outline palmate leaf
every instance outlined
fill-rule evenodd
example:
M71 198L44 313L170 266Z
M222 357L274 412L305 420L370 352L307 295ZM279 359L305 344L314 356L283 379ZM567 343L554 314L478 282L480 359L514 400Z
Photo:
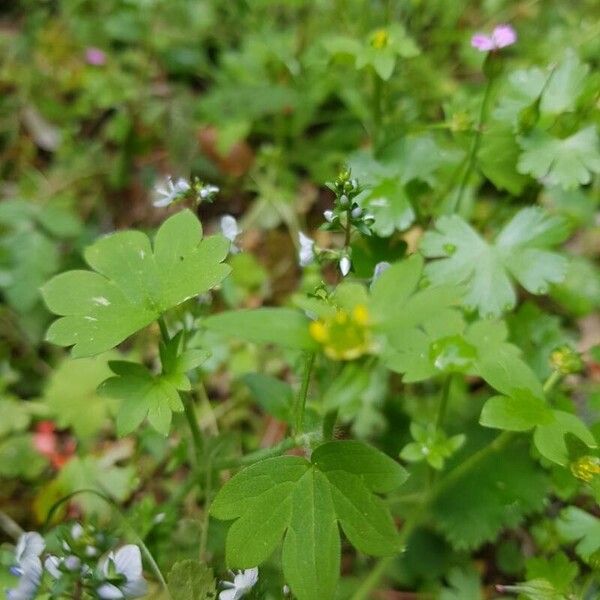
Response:
M170 429L172 412L180 412L184 409L178 390L182 388L179 378L173 382L168 375L155 376L143 366L137 363L122 361L110 361L109 366L116 376L108 378L99 385L98 393L121 401L120 409L117 415L117 431L119 435L126 435L138 427L143 420L147 417L152 426L160 433L167 435Z
M285 578L298 600L330 599L334 596L340 569L340 540L338 524L355 547L363 552L374 555L390 555L399 550L399 538L387 507L376 494L392 491L404 482L407 473L400 465L375 449L355 441L328 442L314 450L310 463L302 457L284 456L265 460L245 469L227 482L216 497L211 507L211 516L224 520L235 520L228 532L226 550L227 561L230 567L247 568L254 567L266 561L283 537L282 559Z
M488 541L493 541L503 528L517 526L526 515L543 508L549 485L544 473L529 456L528 446L525 440L516 439L509 447L489 455L474 468L467 471L449 485L437 496L432 508L436 523L451 544L457 549L473 549Z
M498 234L493 244L488 243L465 221L457 215L440 217L436 224L437 231L429 231L424 235L420 249L426 257L439 259L428 264L424 272L434 284L464 284L468 288L463 300L465 307L478 310L481 315L488 317L496 316L515 306L516 297L512 279L517 281L532 294L547 294L549 284L560 282L565 276L567 265L566 258L548 249L564 240L568 234L568 225L562 218L548 215L536 207L520 210Z
M229 249L229 242L222 235L203 239L201 224L190 210L185 210L172 216L159 228L152 247L147 236L139 231L118 232L101 239L85 250L85 259L94 271L75 270L58 275L49 281L41 290L50 311L63 316L53 323L47 333L48 341L64 346L73 346L73 357L92 356L112 348L159 317L165 311L214 287L229 273L230 268L222 263Z
M418 288L423 276L423 258L416 254L388 268L377 280L372 288L369 304L369 311L372 316L374 329L387 339L383 357L386 366L392 370L404 374L404 381L417 381L433 376L438 372L430 358L429 351L431 343L437 339L461 332L463 328L462 317L456 307L460 300L461 290L454 286L446 285Z
M566 508L562 511L556 524L559 535L566 541L571 542L577 542L575 549L576 553L585 561L589 561L592 555L600 550L600 519L585 511L575 506L571 506Z
M591 125L564 139L556 138L544 131L537 129L533 130L529 135L520 137L518 141L523 151L519 159L517 168L520 173L527 174L543 181L545 185L550 186L559 185L566 189L575 188L580 185L586 185L591 181L592 173L600 173L600 142L595 126Z

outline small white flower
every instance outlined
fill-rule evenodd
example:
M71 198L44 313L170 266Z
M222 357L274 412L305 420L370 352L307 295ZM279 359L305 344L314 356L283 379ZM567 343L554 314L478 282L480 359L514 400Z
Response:
M98 597L104 600L116 600L141 597L147 593L147 584L143 577L141 554L138 546L132 544L121 547L116 553L110 552L101 565L101 572L108 578L112 572L124 577L125 581L118 584L107 582L101 585L97 590Z
M339 264L340 271L344 277L349 273L351 267L351 263L350 259L346 256L342 256L340 259Z
M300 246L299 253L299 260L300 266L305 267L310 264L314 260L315 256L314 249L315 242L310 238L303 233L299 231L299 242Z
M327 210L325 211L324 211L323 215L326 221L330 223L333 221L334 216L334 212L331 210Z
M60 568L62 561L59 557L53 555L49 555L45 560L44 565L47 572L55 579L59 579L62 575Z
M161 208L168 206L180 198L190 190L190 184L185 179L181 178L174 182L171 177L167 177L161 186L157 186L154 191L156 198L153 203L154 207Z
M374 270L372 280L375 281L391 266L389 262L383 261L376 264Z
M41 535L36 532L26 532L21 535L17 543L15 551L15 559L18 564L30 556L39 557L45 548L45 543Z
M216 186L207 184L201 187L198 193L199 198L202 200L209 200L221 190Z
M231 215L227 214L222 217L220 223L221 230L224 236L228 239L233 243L241 232L238 226L237 220Z
M75 540L79 539L84 533L84 530L80 523L75 523L71 528L70 533L72 538Z
M256 584L258 580L258 568L252 568L243 571L239 571L234 576L233 582L223 581L222 584L226 589L220 592L219 596L219 600L239 600L249 592Z
M14 588L7 590L6 594L7 600L31 600L36 597L38 589L40 585L43 570L41 561L38 555L30 555L21 560L18 566L12 569L13 574L19 575L18 585Z

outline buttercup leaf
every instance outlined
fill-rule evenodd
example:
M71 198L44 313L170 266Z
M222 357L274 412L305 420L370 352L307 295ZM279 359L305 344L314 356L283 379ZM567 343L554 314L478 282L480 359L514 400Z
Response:
M76 270L63 273L50 280L41 291L50 310L61 317L50 326L47 335L48 341L64 346L73 346L72 355L76 357L91 356L113 348L134 333L158 318L163 312L217 285L229 272L230 268L222 263L229 249L229 243L222 235L203 239L201 224L190 210L185 210L172 216L161 226L156 235L153 249L146 234L135 231L118 232L101 239L85 250L85 258L93 271Z
M299 457L285 456L265 460L242 471L225 484L211 505L211 513L215 518L227 520L237 519L229 530L227 541L227 560L231 567L247 568L256 566L268 558L283 536L283 559L284 574L294 594L301 600L317 598L330 599L335 593L340 564L340 542L338 523L353 545L364 552L375 555L389 555L398 550L398 536L388 508L373 492L392 491L406 479L405 470L393 460L374 449L357 442L328 442L315 450L311 462Z
M532 294L547 294L549 284L560 282L564 277L567 265L566 258L548 249L564 240L568 233L567 223L559 217L551 217L538 208L526 208L518 212L513 218L498 234L493 244L488 243L465 221L458 215L440 217L436 224L437 231L428 231L421 242L421 250L426 257L438 259L426 265L425 274L436 284L464 284L468 288L463 300L464 306L476 308L482 316L496 316L516 305L516 297L512 279L517 281Z

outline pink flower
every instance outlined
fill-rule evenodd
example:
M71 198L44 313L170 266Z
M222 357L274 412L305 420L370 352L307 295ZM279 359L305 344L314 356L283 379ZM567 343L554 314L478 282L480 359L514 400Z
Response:
M471 39L471 46L482 52L494 51L511 45L515 43L517 39L517 35L514 29L509 25L503 24L495 27L491 35L488 35L480 33L475 34Z
M106 56L105 52L100 49L96 47L88 47L85 51L85 58L87 63L94 66L103 66L106 62Z

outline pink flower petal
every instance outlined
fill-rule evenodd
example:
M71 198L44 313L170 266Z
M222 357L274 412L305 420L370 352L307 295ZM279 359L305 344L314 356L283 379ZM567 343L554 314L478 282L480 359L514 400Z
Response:
M87 63L94 66L103 66L106 62L106 56L105 52L98 48L94 47L88 47L85 52L85 58Z
M511 45L515 43L517 39L517 35L514 29L510 25L502 24L504 25L499 25L493 30L492 37L494 47L500 49Z
M491 50L495 48L494 42L491 37L484 34L479 33L472 36L471 41L471 46L475 48L481 52L486 52Z

